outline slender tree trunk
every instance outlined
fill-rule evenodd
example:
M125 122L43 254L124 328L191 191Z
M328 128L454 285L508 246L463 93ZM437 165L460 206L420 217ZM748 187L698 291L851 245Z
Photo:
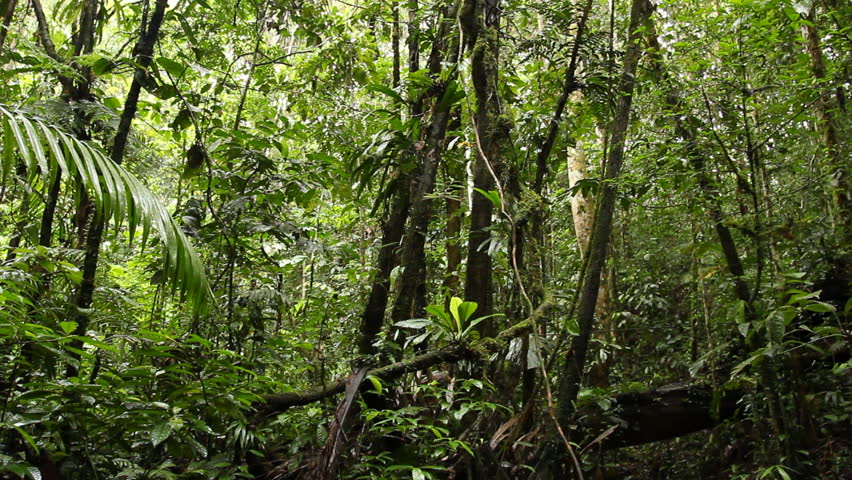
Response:
M465 36L473 46L471 57L471 74L476 97L476 109L474 113L476 154L473 170L473 188L487 192L495 189L495 175L498 179L503 169L501 139L507 138L511 126L507 120L501 116L497 78L499 63L499 34L501 10L500 0L467 0L460 16L461 23L465 29ZM492 259L489 253L493 210L491 201L479 192L473 194L470 218L465 293L465 299L478 303L477 315L490 315L493 311L493 297ZM493 336L497 328L492 319L479 323L479 331L484 336Z
M560 394L557 419L566 425L574 411L573 403L579 390L594 319L602 273L606 262L615 208L617 188L616 182L622 169L627 131L629 125L636 70L642 51L639 41L641 37L640 27L645 25L650 15L652 8L648 0L634 0L631 11L629 32L623 69L617 90L618 104L614 121L612 127L611 148L601 189L588 255L588 265L583 279L578 311L578 321L580 333L574 340L561 377L559 390Z
M0 53L2 53L11 23L14 16L17 0L5 0L0 2L0 19L3 19L0 22Z
M838 124L835 114L836 105L832 98L831 92L824 83L827 79L827 69L817 28L815 11L813 7L808 15L802 18L808 22L803 24L802 29L805 40L805 48L810 58L813 77L818 80L817 86L820 90L820 98L815 104L817 114L822 131L823 141L828 157L828 167L831 174L830 192L834 202L845 245L852 245L852 194L849 189L848 180L850 165L846 154L848 142L839 142Z
M445 204L447 219L446 233L447 265L444 284L449 297L458 296L460 281L458 270L462 260L462 252L459 242L459 236L461 232L462 216L461 202L458 189L454 188L446 199Z
M462 200L465 190L463 165L455 163L450 163L446 167L448 188L445 206L447 222L445 232L446 238L447 266L443 285L449 297L461 295L460 286L459 268L462 262L463 254L460 242L463 212L462 207ZM456 111L450 121L449 130L457 130L461 125L460 113ZM452 143L452 138L447 140Z
M145 74L152 61L154 48L165 13L168 4L168 0L157 0L150 22L144 36L141 37L136 47L138 65L123 110L111 153L112 160L118 165L122 162L132 122L136 113L141 87L137 78ZM76 294L75 306L77 311L75 318L77 325L74 334L82 336L86 333L89 323L88 312L92 304L99 253L104 229L107 219L102 211L95 211L92 216L86 238L85 253L82 272L82 280ZM70 377L77 375L79 367L70 363L65 374ZM83 343L75 339L71 344L73 348L81 349ZM71 354L78 361L79 354Z
M408 35L407 40L409 73L417 72L420 68L420 32L418 12L418 0L407 0L408 8ZM412 116L419 117L423 114L422 99L417 99L412 102L411 109Z
M390 274L399 262L397 252L409 214L410 202L407 175L401 175L397 182L397 190L392 200L387 219L382 223L382 243L379 251L377 263L378 269L373 279L370 293L362 318L359 345L359 354L366 355L375 353L374 343L383 326L390 288Z
M575 411L574 403L579 392L591 336L602 273L606 263L616 203L617 183L623 164L626 138L629 125L636 71L642 52L640 43L641 33L640 28L645 26L652 10L649 0L634 0L632 4L626 54L624 58L623 68L616 93L618 100L615 117L612 126L611 148L599 197L588 255L587 265L582 282L578 310L579 335L575 338L566 357L559 384L559 402L556 412L556 419L562 425L568 425ZM566 467L560 459L565 457L557 454L561 444L554 435L549 441L538 464L536 479L563 478Z
M397 250L404 237L402 261L404 269L399 281L399 290L391 316L394 321L411 318L415 311L425 308L425 285L426 273L424 245L426 231L431 214L431 201L427 196L434 190L434 179L446 130L446 119L438 112L432 119L432 125L422 151L408 150L403 155L416 157L419 166L414 175L398 173L396 194L391 204L388 219L382 224L383 238L378 260L378 268L362 319L358 351L363 354L376 353L373 344L382 327L389 296L391 271L400 261ZM453 16L445 16L434 47L430 64L435 75L440 74L441 60L446 57L444 39L448 37L450 25L447 21ZM410 36L419 34L413 22L417 15L416 9L417 1L410 1L409 12L412 22L409 27L409 69L419 69L419 42ZM420 98L411 107L412 116L422 115L422 104L425 98ZM410 216L412 221L406 231L406 224ZM433 131L437 124L439 131ZM398 72L394 72L396 82ZM438 157L428 158L431 154Z
M400 72L401 68L400 47L400 28L399 5L398 0L393 0L390 6L391 10L392 18L391 46L393 55L392 87L396 88L400 86L401 77Z
M423 146L417 153L417 168L412 179L411 219L404 237L402 262L403 270L399 280L399 291L391 317L394 322L412 318L425 316L427 275L426 268L425 245L428 228L432 213L432 199L437 171L443 155L451 105L446 105L441 101L447 84L454 80L456 69L453 68L450 76L444 84L432 94L434 105ZM433 46L433 50L429 60L430 72L436 78L441 72L444 61L454 62L457 55L457 42L450 39L456 11L455 6L451 6L444 16Z
M576 191L571 199L572 213L579 250L583 259L587 258L594 220L595 204L591 192ZM603 271L596 307L596 314L599 320L600 332L594 336L602 342L611 342L613 327L611 320L611 316L613 309L613 296L615 280L615 271L609 263ZM588 166L583 146L579 144L569 154L569 183L571 188L575 187L577 183L588 178ZM600 359L595 363L590 375L590 384L597 386L608 386L610 356L606 360Z

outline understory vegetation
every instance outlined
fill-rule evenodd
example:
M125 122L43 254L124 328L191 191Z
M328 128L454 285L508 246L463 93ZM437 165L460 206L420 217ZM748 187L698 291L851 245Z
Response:
M852 247L848 94L852 77L852 5L830 0L0 0L0 416L0 480L215 479L848 479L852 468L852 364L850 358Z

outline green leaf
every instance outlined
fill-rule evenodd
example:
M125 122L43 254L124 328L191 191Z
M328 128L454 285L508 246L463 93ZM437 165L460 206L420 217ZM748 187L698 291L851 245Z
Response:
M453 80L448 83L443 94L438 107L437 111L449 111L452 106L458 103L465 98L466 94L462 88L461 89L457 81Z
M93 62L91 67L94 74L99 76L111 71L116 67L116 63L109 59L102 57Z
M750 323L741 323L737 325L737 328L739 332L744 338L748 336L748 334L750 327Z
M462 332L460 336L465 337L480 323L490 318L502 316L502 314L493 314L477 318L467 324L466 328Z
M784 13L791 21L796 22L799 20L799 16L795 9L791 7L784 7L783 10Z
M473 189L478 192L487 198L494 206L494 207L499 209L502 207L502 203L500 199L499 192L495 190L487 191L477 188Z
M566 322L565 328L568 333L572 336L576 336L580 335L580 331L578 323L576 319L572 318Z
M186 69L186 66L174 60L170 59L166 57L158 57L156 61L158 65L162 66L171 76L176 77L180 77Z
M736 323L741 324L746 321L745 316L745 302L742 300L737 300L732 306L732 317Z
M172 425L168 422L163 422L154 426L151 430L151 441L154 447L155 447L167 439L171 435L172 431Z
M381 395L383 392L383 386L380 380L376 377L371 375L371 376L366 377L371 383L373 387L373 391L378 394Z
M429 319L412 319L400 321L393 324L398 327L416 329L425 328L433 324Z
M427 477L425 472L419 468L413 468L412 471L412 479L415 480L426 480Z
M37 456L39 453L39 449L37 444L31 436L24 430L18 426L14 426L14 428L21 436L33 449Z
M790 309L790 307L783 307L774 311L767 317L766 322L768 337L770 345L779 345L783 342L783 338L786 326L784 312L785 308Z
M837 311L835 307L827 303L817 301L813 301L804 306L804 309L809 311L821 313L833 312Z
M461 325L465 325L472 316L477 309L479 305L475 302L462 302L458 307L458 312L459 318Z
M755 351L755 352L751 357L737 365L733 369L731 375L732 377L735 376L748 366L760 359L765 355L766 349L762 348Z
M455 321L455 326L460 327L464 319L460 316L459 307L464 301L458 297L453 296L450 300L449 305L449 312L452 316Z
M73 321L62 321L64 322L60 322L60 327L66 334L70 334L71 333L77 328L78 324L77 322Z
M91 193L98 213L105 221L112 217L117 226L127 220L131 240L137 227L142 227L144 244L151 228L158 232L166 247L164 267L173 289L178 289L181 295L188 294L195 313L206 307L212 296L200 259L180 227L156 196L134 176L113 161L101 150L64 132L58 128L30 118L19 112L13 112L0 103L0 125L3 129L3 170L8 170L15 159L8 152L17 151L28 166L30 183L35 185L38 180L48 181L61 170L69 173L62 176L69 182L80 181ZM2 177L4 186L8 179L8 174ZM77 185L73 185L68 191L74 191Z
M443 323L448 325L451 324L451 319L449 314L445 311L444 311L442 307L434 305L428 305L425 309L427 313L431 314L439 318Z
M401 103L405 103L404 99L399 93L388 87L380 84L370 84L365 87L367 91L370 91L384 94Z

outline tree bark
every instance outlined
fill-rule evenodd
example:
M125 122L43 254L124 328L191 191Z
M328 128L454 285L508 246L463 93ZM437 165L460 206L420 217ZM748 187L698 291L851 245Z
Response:
M615 207L617 188L616 182L622 169L627 131L629 124L636 70L642 51L639 41L641 37L639 30L647 21L652 9L649 0L634 0L631 11L629 33L623 69L617 90L618 106L612 128L611 149L601 190L589 250L588 265L583 279L578 311L578 321L580 333L574 340L561 377L559 403L557 418L563 425L568 422L574 410L573 404L579 391L593 324L602 273L606 262Z
M473 170L473 187L486 192L495 189L495 176L499 177L502 170L502 149L501 140L506 138L511 127L508 121L501 116L497 78L499 63L499 34L501 10L500 0L466 0L460 19L466 37L473 46L471 57L471 73L476 99L476 109L474 113L476 154ZM493 298L492 260L489 252L492 220L492 202L479 192L473 194L470 218L465 293L465 300L478 303L477 316L490 315L493 311ZM492 336L497 329L492 318L479 324L478 328L482 336Z
M6 0L0 3L0 18L2 18L2 22L0 22L0 54L2 52L15 11L17 0Z
M838 124L835 114L836 105L832 98L831 91L826 84L827 78L827 70L817 27L814 6L807 15L802 15L803 19L807 21L802 27L806 50L811 62L811 68L814 78L818 81L817 88L820 92L820 98L815 104L816 110L823 136L823 141L828 158L828 167L831 174L831 181L830 190L837 212L837 216L842 229L842 237L846 246L852 244L852 193L850 193L848 184L849 164L846 152L846 143L838 141Z
M398 178L396 191L389 210L388 217L382 224L382 243L379 251L377 263L378 269L373 280L369 297L362 317L359 344L359 353L363 355L370 355L376 353L373 345L382 328L390 290L390 274L399 261L397 252L409 214L410 202L407 175L402 175Z
M456 69L452 68L450 77L429 95L434 99L431 118L426 129L426 136L416 153L418 166L412 179L412 201L410 221L404 237L402 263L404 268L399 281L399 291L392 314L392 320L396 322L412 318L421 318L425 316L427 271L426 267L425 244L432 213L432 194L434 189L437 170L442 158L445 145L447 127L451 114L451 106L442 101L448 83L454 81ZM435 40L429 63L431 75L436 78L440 75L444 61L455 62L457 50L456 42L450 40L456 9L451 6L445 14Z
M595 202L591 192L584 192L577 189L571 199L571 209L578 245L582 259L587 258L594 220ZM615 281L615 272L611 262L604 267L596 305L596 314L600 323L599 333L595 335L597 339L606 342L611 342L613 338L613 326L611 320ZM569 150L569 183L571 188L575 187L577 183L588 178L588 165L582 144L578 142L577 147ZM590 384L596 386L607 386L608 382L610 361L611 357L607 356L606 359L601 358L594 365L590 374Z
M168 4L168 0L157 0L151 20L145 33L136 45L137 61L138 65L124 107L111 152L111 158L117 165L122 163L131 125L136 113L141 87L138 77L147 74L147 69L152 61L154 48L165 13ZM74 334L80 336L85 335L89 324L89 316L88 312L91 307L95 286L95 280L98 263L99 252L106 221L105 212L95 211L91 218L90 225L87 233L81 283L76 293L75 305L76 309L75 318L77 325ZM78 374L78 366L70 363L65 373L69 378ZM82 349L82 341L73 340L71 346L78 349ZM79 354L71 353L74 359L79 360Z

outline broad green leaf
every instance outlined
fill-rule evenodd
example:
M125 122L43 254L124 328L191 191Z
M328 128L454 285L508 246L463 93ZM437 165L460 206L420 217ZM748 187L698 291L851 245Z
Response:
M836 311L835 307L827 303L817 301L813 301L804 306L804 309L809 311L821 313L832 312Z
M474 188L474 190L486 197L493 205L496 208L501 208L502 204L500 199L499 192L495 190L486 191L478 188Z
M426 312L439 318L444 324L448 324L451 322L450 315L446 312L441 307L434 305L429 305L425 308Z
M405 328L410 328L415 329L424 328L433 324L434 323L426 319L410 319L397 322L394 325L398 327Z
M186 69L186 66L174 60L170 59L166 57L158 57L156 61L158 65L162 66L171 76L176 77L180 77Z
M62 321L64 322L60 322L60 327L66 334L70 334L71 333L77 328L78 324L77 322L73 321Z
M167 439L171 435L172 431L172 425L168 422L163 422L154 426L151 430L151 441L154 447L155 447Z
M458 310L459 318L462 325L465 325L472 317L479 305L475 302L464 302L459 305Z
M449 305L449 312L452 316L455 321L457 326L460 326L463 319L460 315L459 307L464 301L458 297L453 296L450 300Z

